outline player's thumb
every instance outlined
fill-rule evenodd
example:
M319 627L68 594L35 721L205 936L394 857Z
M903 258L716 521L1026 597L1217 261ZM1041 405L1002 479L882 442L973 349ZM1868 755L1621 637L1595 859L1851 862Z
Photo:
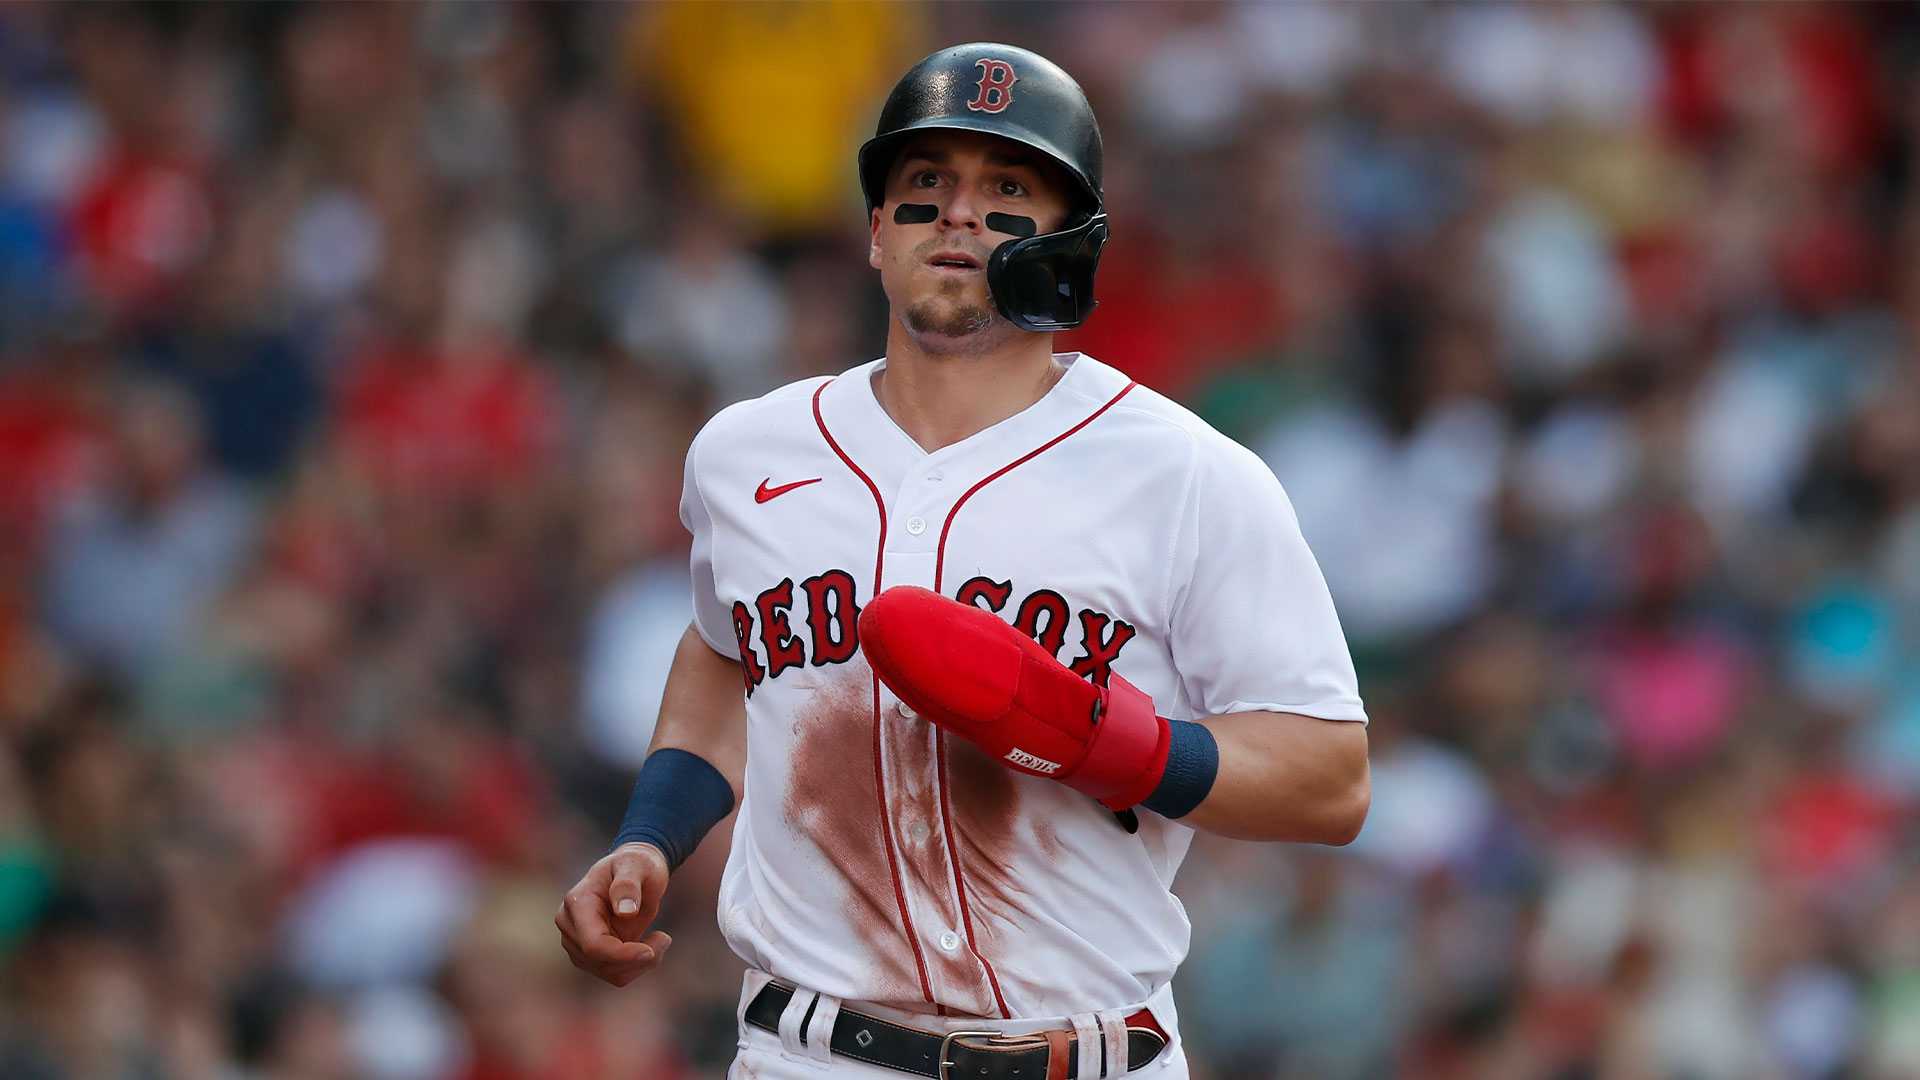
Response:
M664 888L664 871L664 861L651 848L642 848L615 860L608 896L612 911L617 917L629 919L639 917L650 920L658 908L660 895Z

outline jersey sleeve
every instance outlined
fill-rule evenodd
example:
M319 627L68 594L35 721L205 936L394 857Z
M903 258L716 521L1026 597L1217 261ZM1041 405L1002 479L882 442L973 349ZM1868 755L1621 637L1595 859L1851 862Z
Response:
M738 652L728 607L717 595L713 565L714 532L712 519L700 487L698 456L701 438L697 436L689 448L686 458L680 512L682 523L692 536L690 556L692 603L696 631L712 649L730 659L737 659Z
M1292 504L1270 469L1253 453L1223 437L1196 441L1197 456L1171 559L1171 647L1187 700L1201 717L1252 711L1289 712L1328 720L1366 722L1353 664L1326 582L1302 534Z

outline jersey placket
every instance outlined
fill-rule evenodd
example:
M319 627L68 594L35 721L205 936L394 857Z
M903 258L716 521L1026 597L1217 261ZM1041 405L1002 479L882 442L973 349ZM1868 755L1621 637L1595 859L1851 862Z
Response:
M1001 1016L1003 1008L989 958L983 955L977 926L972 926L949 837L951 826L941 800L939 731L915 715L882 686L880 723L889 802L902 864L901 878L937 1000L979 1015ZM907 584L933 587L939 534L955 495L951 461L937 453L911 463L888 504L889 522L884 587Z

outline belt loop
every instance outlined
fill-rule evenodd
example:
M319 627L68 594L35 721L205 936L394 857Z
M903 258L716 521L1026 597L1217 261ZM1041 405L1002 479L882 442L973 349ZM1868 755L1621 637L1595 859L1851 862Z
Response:
M1075 1080L1099 1080L1104 1074L1101 1058L1101 1043L1100 1026L1094 1013L1074 1014L1070 1019L1076 1034L1078 1046Z
M774 981L771 975L757 968L748 967L743 975L741 996L736 1011L736 1020L744 1026L748 1006L767 984Z
M1111 1077L1123 1076L1129 1069L1128 1042L1124 1011L1116 1009L1097 1013L1096 1017L1103 1037L1106 1067L1106 1074Z
M840 999L822 993L817 995L812 1017L805 1025L805 1055L814 1061L831 1065L831 1040L834 1027L842 1003Z
M816 992L797 989L783 1010L779 1025L779 1033L784 1053L796 1056L806 1056L807 1051L800 1040L804 1021L811 1011L819 996Z

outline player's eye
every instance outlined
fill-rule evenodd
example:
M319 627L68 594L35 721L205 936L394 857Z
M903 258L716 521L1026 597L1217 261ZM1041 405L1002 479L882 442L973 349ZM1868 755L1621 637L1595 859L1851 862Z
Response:
M912 186L920 188L929 188L937 186L939 182L938 174L933 169L924 169L915 173L909 182Z
M998 185L999 194L1006 197L1020 197L1027 194L1027 189L1019 181L1009 178L1005 178L1000 181Z

